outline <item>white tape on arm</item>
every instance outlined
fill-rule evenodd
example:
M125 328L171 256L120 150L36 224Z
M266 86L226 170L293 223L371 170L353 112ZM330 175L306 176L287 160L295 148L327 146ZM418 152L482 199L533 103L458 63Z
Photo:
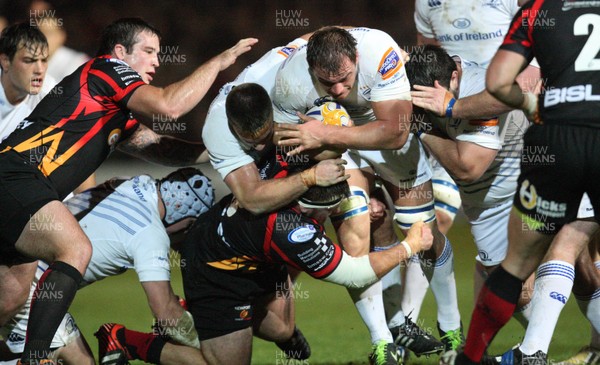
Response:
M350 288L361 288L376 282L378 278L370 264L369 255L365 255L360 257L353 257L343 252L341 260L337 268L329 275L323 279L323 280L341 285Z

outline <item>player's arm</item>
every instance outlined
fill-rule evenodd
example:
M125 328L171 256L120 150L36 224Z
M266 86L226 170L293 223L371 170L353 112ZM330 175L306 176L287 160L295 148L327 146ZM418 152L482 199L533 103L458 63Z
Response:
M345 161L340 159L322 161L308 170L283 178L262 180L255 164L249 163L227 174L224 181L236 198L244 208L255 214L270 212L287 205L299 197L312 185L327 186L346 180L349 176L345 174L344 165Z
M96 174L92 173L83 183L76 188L73 192L75 194L79 193L94 187L97 185L96 180Z
M498 151L494 149L484 147L475 143L463 141L456 141L437 133L423 133L420 137L421 141L431 153L449 173L455 178L468 183L478 180L488 168L496 156Z
M418 32L417 33L417 44L420 45L430 45L441 46L441 44L434 38L430 38L423 35L422 33Z
M174 294L169 281L147 281L141 283L147 297L150 308L157 322L158 329L161 334L169 335L175 341L184 345L199 348L200 344L191 314L184 309L179 302L179 300Z
M140 125L132 135L117 145L117 149L121 151L144 160L155 163L168 166L187 166L205 161L204 151L205 147L202 143L186 141L167 135L159 135L144 125Z
M358 288L370 285L385 275L391 270L402 262L407 260L413 255L430 248L433 241L433 237L430 228L422 222L417 222L411 226L406 237L401 244L387 250L376 252L372 252L367 255L359 257L352 257L342 251L342 257L337 267L327 276L323 278L323 280L352 288Z
M209 60L196 69L192 74L180 81L163 88L146 85L141 86L136 90L128 101L127 106L131 110L150 117L154 115L164 115L174 120L192 109L205 95L216 78L217 74L234 63L238 56L250 50L251 48L258 40L254 38L241 39L235 46L234 46Z
M314 120L304 115L299 116L306 123L302 124L281 124L281 130L276 132L276 137L280 138L278 144L282 146L298 146L288 154L293 155L307 150L322 148L375 150L390 149L399 149L406 143L410 127L410 117L412 110L412 102L405 100L388 100L377 102L372 102L372 108L377 119L361 126L341 127L323 125L320 121Z
M414 85L415 91L411 91L412 102L415 106L420 107L442 117L449 116L454 118L471 119L476 119L484 117L490 117L505 113L514 109L498 100L485 90L473 95L455 100L451 113L447 114L448 106L451 100L454 100L454 96L436 80L433 87L418 85Z
M527 59L522 54L508 50L499 49L491 61L486 74L486 88L488 92L501 101L514 108L523 109L528 115L532 115L537 105L537 98L528 93L524 93L516 80L518 75L528 64Z

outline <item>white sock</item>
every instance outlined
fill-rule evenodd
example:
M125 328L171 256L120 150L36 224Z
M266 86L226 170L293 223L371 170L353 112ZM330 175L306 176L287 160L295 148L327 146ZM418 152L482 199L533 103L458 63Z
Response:
M453 267L453 255L452 246L446 237L444 248L441 254L436 260L430 285L435 297L438 309L437 316L440 329L446 332L460 328L460 315L458 307L456 285Z
M404 319L405 317L401 307L402 299L402 291L400 266L398 265L387 274L381 278L383 293L383 300L388 328L393 328L404 323ZM374 252L383 251L391 248L401 243L397 241L392 244L387 246L378 246L374 247Z
M429 282L421 267L419 259L419 255L414 255L409 261L405 273L405 277L402 298L402 309L405 314L410 317L412 321L416 323L419 316L420 310L429 286Z
M527 328L530 318L531 318L532 306L531 302L530 302L525 305L521 307L516 308L514 314L513 312L513 316L523 327L525 329Z
M547 354L550 342L559 316L571 293L575 273L573 265L563 261L555 260L551 260L540 265L537 271L532 302L532 309L530 321L522 345L519 347L523 354L530 355L540 350Z
M595 348L600 349L600 336L597 329L600 324L599 321L600 314L598 312L600 309L600 289L596 289L594 293L590 296L581 296L575 295L578 305L581 311L587 318L591 325L591 340L590 345Z
M385 340L390 343L393 342L392 336L387 326L383 301L381 280L367 288L357 289L347 289L359 313L370 333L372 344L375 344L381 340Z

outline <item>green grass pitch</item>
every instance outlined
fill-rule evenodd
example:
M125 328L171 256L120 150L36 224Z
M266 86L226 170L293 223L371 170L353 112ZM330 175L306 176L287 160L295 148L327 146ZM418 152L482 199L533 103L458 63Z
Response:
M312 364L368 364L367 356L370 350L370 343L368 333L352 304L344 288L328 283L320 282L302 274L295 288L297 323L311 344L313 356L307 361L292 361L282 358L281 352L274 344L255 339L252 364ZM150 331L152 319L145 295L133 271L120 276L107 279L79 291L71 311L97 357L97 343L92 333L104 322L117 322L137 331ZM456 276L461 314L466 331L473 306L472 279L475 250L467 225L462 220L455 224L449 235L454 248ZM551 344L549 357L551 361L559 361L572 355L581 347L589 342L589 325L580 312L572 297L563 311ZM495 339L489 353L493 354L505 351L522 339L524 331L516 321L512 320ZM435 322L436 306L432 295L429 291L418 323L438 336ZM173 267L172 278L175 293L182 295L181 278L178 268ZM416 358L412 356L409 364L437 364L438 356Z

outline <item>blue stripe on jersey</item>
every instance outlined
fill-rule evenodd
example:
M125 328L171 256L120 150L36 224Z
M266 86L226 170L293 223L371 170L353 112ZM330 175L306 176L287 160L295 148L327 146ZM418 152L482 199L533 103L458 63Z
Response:
M152 223L150 218L151 214L151 211L145 206L139 202L133 200L128 198L124 199L119 199L114 196L115 195L109 195L105 200L117 203L120 205L127 207L136 212L145 219L146 219L148 223ZM145 214L139 209L132 205L130 202L134 202L139 206L144 209L147 214Z
M457 186L453 183L446 180L436 179L432 179L432 184L436 184L441 185L452 188L453 189L457 191L459 190Z
M440 267L444 265L452 256L453 252L451 245L448 239L449 238L445 238L445 245L442 253L439 258L436 259L435 267Z
M135 235L133 234L137 233L122 222L116 218L112 216L98 212L93 210L89 214L105 219L114 223L131 235Z
M362 213L368 210L368 209L367 205L363 207L357 208L344 213L344 214L330 218L332 222L337 222Z
M406 224L402 223L397 220L394 220L398 226L402 229L404 229L409 230L412 225L412 223ZM428 223L433 221L437 218L436 217L434 213L432 216L424 221L424 223Z
M110 205L104 202L102 202L97 206L122 215L125 219L126 218L132 222L143 228L144 227L148 225L146 224L145 224L128 213L116 206Z

